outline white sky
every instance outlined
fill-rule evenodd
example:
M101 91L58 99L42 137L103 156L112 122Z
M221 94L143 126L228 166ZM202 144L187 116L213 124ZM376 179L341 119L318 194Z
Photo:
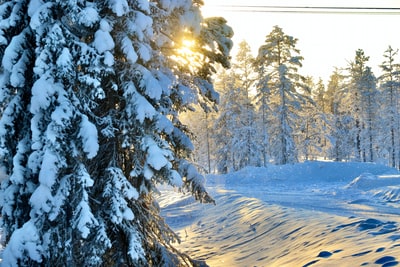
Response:
M390 8L400 8L400 0L304 0L204 0L203 15L207 17L212 16L221 16L227 19L228 23L233 29L235 33L233 38L234 46L232 56L236 55L237 44L244 39L250 44L255 57L259 47L264 43L266 35L272 31L273 26L277 25L281 27L285 33L298 39L297 47L304 58L302 71L302 75L310 75L317 79L321 77L326 83L335 67L346 67L349 61L353 60L357 49L363 49L366 55L370 57L369 65L377 77L380 73L379 65L383 62L383 54L390 44L395 49L400 48L400 9L396 13L362 14L353 12L349 13L299 13L255 12L260 8L246 8L251 11L242 12L243 8L234 6L279 6L346 7L367 7ZM272 10L263 8L263 11Z

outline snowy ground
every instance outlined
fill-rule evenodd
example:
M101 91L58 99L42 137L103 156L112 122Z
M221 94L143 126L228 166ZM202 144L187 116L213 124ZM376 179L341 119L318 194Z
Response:
M163 214L170 225L180 234L182 242L178 247L196 259L204 260L211 266L356 266L400 266L400 173L387 167L375 164L320 162L309 162L283 166L270 166L266 168L247 168L238 172L226 175L210 175L207 179L207 187L216 200L217 206L196 204L190 196L182 196L170 189L164 189L160 198Z

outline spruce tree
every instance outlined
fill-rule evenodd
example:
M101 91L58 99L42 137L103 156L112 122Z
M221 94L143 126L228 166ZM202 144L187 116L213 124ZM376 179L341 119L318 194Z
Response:
M264 90L267 88L270 95L268 98L268 107L270 110L268 120L268 135L270 139L269 143L276 163L281 164L292 163L297 161L297 150L294 138L294 131L298 120L300 119L299 114L303 105L311 100L303 93L308 90L304 84L306 79L297 72L302 65L301 62L303 58L296 46L298 40L292 36L286 35L280 27L275 26L271 32L266 37L265 43L259 49L257 58L255 63L259 73L259 79L267 83L267 85L259 85L258 88Z
M232 69L236 75L238 82L238 89L236 97L232 99L238 106L240 114L239 115L239 122L235 127L238 137L235 143L235 149L238 154L239 168L242 168L246 166L258 166L260 162L260 153L257 132L256 113L255 106L253 103L252 91L255 80L255 73L253 69L254 57L252 56L250 47L247 42L243 41L239 43L239 49L235 59Z
M321 157L327 158L328 151L330 147L329 133L330 125L329 116L325 115L328 113L329 105L328 106L329 96L327 95L327 91L323 82L321 78L320 78L312 91L312 97L315 103L317 111L317 115L315 123L316 127L317 136L315 144L313 144Z
M258 114L260 118L258 119L259 123L259 139L262 149L261 148L263 166L266 167L269 160L270 150L269 146L268 125L268 115L270 110L268 105L269 101L270 94L269 83L269 75L267 74L266 67L262 64L258 65L256 60L254 63L254 67L257 73L257 80L255 83L256 93L255 98L255 102L257 106Z
M346 99L347 89L344 75L339 70L335 70L330 77L327 88L326 101L327 99L327 120L329 123L329 136L331 147L328 153L329 157L336 161L348 160L350 158L353 147L353 137L351 133L352 124L353 120L347 109L348 105L343 105L343 100Z
M301 112L299 113L302 119L295 128L296 132L296 143L300 154L304 160L316 159L317 157L322 156L322 152L326 144L324 144L325 136L325 125L323 124L325 120L322 109L323 109L323 103L318 101L323 98L324 90L324 86L321 80L316 85L311 77L307 77L306 84L310 90L305 90L304 95L314 100L312 101L308 101L302 108ZM321 106L318 104L321 103Z
M372 162L374 159L374 145L376 142L376 132L374 131L375 125L376 104L377 96L376 79L371 69L367 64L369 58L362 49L357 49L354 61L351 61L348 68L349 72L348 96L353 104L348 106L348 109L354 119L354 130L355 150L355 159L359 161L367 161Z
M400 166L398 154L399 154L400 145L398 139L400 132L399 126L400 124L398 113L399 115L400 85L400 63L396 62L396 56L398 55L398 51L389 46L384 55L384 60L380 67L382 70L382 75L378 78L380 83L380 87L382 98L381 107L381 113L382 123L380 128L381 130L381 142L387 150L389 154L388 158L390 166L399 168Z
M161 266L192 265L192 260L174 249L170 243L178 239L159 215L159 208L153 196L157 183L167 183L188 190L201 202L213 202L202 184L203 178L188 160L193 147L186 127L180 122L179 112L186 110L196 101L206 108L217 103L218 94L214 91L211 81L215 63L229 67L228 55L231 45L232 31L223 18L214 18L203 21L199 10L202 1L171 1L123 0L98 2L78 0L58 1L23 0L19 1L3 1L0 7L0 55L1 59L0 104L2 115L0 121L0 147L1 169L5 177L1 185L0 203L5 244L2 266ZM191 68L184 65L180 51L182 38L192 37L198 46L196 66Z
M240 91L237 76L231 71L222 73L219 77L217 88L221 93L221 102L219 106L219 110L218 115L214 123L215 134L214 136L216 151L217 169L219 173L226 173L240 169L240 152L237 148L237 144L240 143L242 137L237 130L241 123L241 115L242 108L238 99L240 96Z

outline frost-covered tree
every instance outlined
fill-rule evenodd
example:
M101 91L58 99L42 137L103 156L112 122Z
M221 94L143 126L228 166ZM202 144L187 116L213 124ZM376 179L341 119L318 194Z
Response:
M217 156L217 168L219 173L225 173L234 170L238 170L247 166L258 166L260 163L260 151L257 134L256 111L252 99L251 91L254 78L252 69L253 63L253 58L251 55L250 48L246 42L241 42L236 60L230 72L221 73L216 88L221 92L221 102L215 122L214 131L214 137Z
M316 144L318 148L317 149L319 152L319 156L327 158L328 151L331 146L329 135L330 127L330 117L326 115L329 114L329 104L330 99L327 93L327 90L323 81L320 78L312 91L312 97L316 105L318 111L317 114L316 128L319 132Z
M357 49L354 61L351 61L348 68L349 72L348 96L351 103L348 107L348 109L354 119L355 160L368 161L372 162L374 159L374 144L376 139L375 122L375 116L377 108L376 104L377 98L376 78L367 64L369 57L365 55L363 49Z
M351 155L353 147L353 138L351 134L352 124L353 120L346 108L342 106L344 98L346 100L346 84L344 75L339 70L335 70L331 76L327 86L326 99L326 113L329 130L329 137L331 146L328 152L328 156L336 161L348 160Z
M381 142L385 149L388 151L389 157L388 156L390 166L399 168L400 164L399 160L400 146L399 141L400 131L399 127L400 123L399 113L400 95L400 63L396 62L396 56L398 55L398 51L389 46L384 55L384 60L380 67L382 70L382 74L379 78L381 95L381 107L380 112L381 124L379 128L381 132L380 136Z
M378 106L376 105L378 99L378 95L376 78L372 71L370 67L367 67L363 78L363 82L365 89L363 95L364 110L365 114L363 136L363 161L373 162L375 161L378 131L377 124L377 118Z
M213 173L216 169L216 160L215 156L216 156L215 146L213 141L214 131L213 125L217 114L217 112L206 112L200 108L196 108L196 111L188 112L182 115L182 120L190 129L193 135L192 140L195 148L192 154L193 161L196 163L197 167L205 173Z
M201 202L213 202L202 185L202 177L188 160L192 147L186 127L181 123L178 115L196 102L205 108L217 102L217 95L211 83L211 76L217 63L229 66L228 55L231 45L232 31L223 18L212 18L203 21L199 10L202 1L166 1L128 0L98 1L70 0L62 1L23 0L19 1L2 1L0 7L0 56L1 60L0 103L2 114L0 121L0 147L1 169L5 177L1 185L0 203L5 244L2 266L163 266L192 265L192 260L174 249L170 243L178 238L163 221L153 196L157 183L167 183L187 189ZM181 52L183 39L190 36L196 44L196 64L190 67L185 64Z
M216 119L214 123L214 135L213 137L216 151L217 171L220 173L228 173L228 172L240 169L240 166L238 153L242 153L235 147L242 137L237 130L241 123L241 113L242 107L237 99L240 95L240 93L237 76L231 71L229 72L225 72L219 76L219 80L216 86L221 93L221 102L219 106L219 111Z
M292 163L297 161L297 149L295 144L294 135L295 126L300 119L299 113L303 105L309 102L309 98L305 96L304 92L308 90L304 84L305 78L298 73L298 69L302 66L301 62L303 57L299 55L300 51L296 47L297 39L285 34L281 28L275 26L270 34L267 35L265 42L259 49L256 63L257 69L261 70L259 78L269 84L266 86L259 85L258 88L268 88L269 93L268 102L268 107L270 111L268 119L268 134L270 147L275 161L278 164Z
M100 61L94 54L94 49L78 39L85 38L86 30L90 32L99 23L98 12L91 6L78 6L69 2L62 3L34 1L8 1L1 4L1 58L2 62L1 99L3 113L0 122L0 137L2 169L8 177L1 184L1 201L3 228L7 244L3 256L3 266L29 266L36 262L41 262L45 265L75 265L78 261L86 265L90 260L94 264L99 263L99 256L110 244L104 228L93 212L89 197L95 179L89 173L99 149L98 133L90 113L86 111L87 100L97 98L101 92L98 79L94 78L99 70ZM79 31L79 38L68 27L71 19L78 20L82 27ZM92 62L90 71L79 72L75 67L88 68ZM60 10L65 10L69 16L60 16ZM110 72L104 66L104 76Z
M232 69L236 76L238 86L238 90L236 99L231 99L234 101L240 106L240 122L235 129L238 133L238 137L236 141L236 146L237 153L240 153L239 168L242 168L246 166L255 166L259 165L260 159L260 152L259 147L255 105L253 103L253 96L252 91L255 80L255 73L253 67L254 61L249 44L245 41L239 42L239 49L235 59Z
M323 109L324 109L324 101L325 87L321 79L316 85L311 77L307 77L306 84L311 91L307 90L303 93L314 101L308 101L302 108L300 113L299 113L302 119L296 126L296 144L301 157L305 160L315 159L319 157L324 157L325 153L325 149L327 145L326 120Z
M257 106L259 126L259 140L261 147L262 158L263 166L266 167L269 160L270 153L269 151L268 120L268 115L270 110L268 105L269 101L270 92L269 85L269 77L266 71L266 67L262 64L258 65L256 60L254 63L254 67L257 74L257 79L255 83L256 93L255 98L255 102Z

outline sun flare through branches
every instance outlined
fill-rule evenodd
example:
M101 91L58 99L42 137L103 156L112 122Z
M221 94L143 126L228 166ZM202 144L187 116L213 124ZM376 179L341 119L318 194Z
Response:
M187 69L194 73L200 66L201 56L199 46L195 39L189 36L183 36L177 43L176 41L175 52L173 56L172 55L173 60L177 63L178 68L183 69Z

